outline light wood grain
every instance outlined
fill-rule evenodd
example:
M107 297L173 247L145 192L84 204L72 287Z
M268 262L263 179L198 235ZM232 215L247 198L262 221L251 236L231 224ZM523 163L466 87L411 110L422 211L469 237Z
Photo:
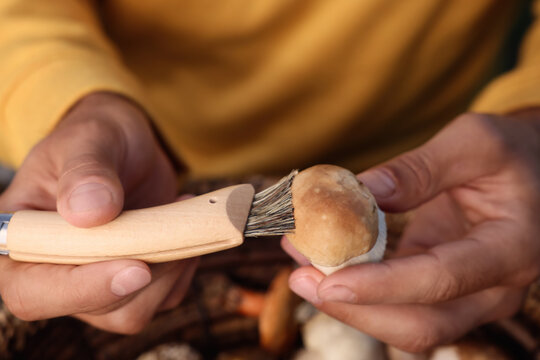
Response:
M69 224L56 212L26 210L15 213L8 226L7 245L11 258L20 261L40 262L64 264L79 264L123 258L138 259L148 262L161 262L197 256L226 249L240 245L243 241L243 233L255 190L249 184L229 187L180 202L145 209L125 211L117 218L108 224L88 229L78 228Z

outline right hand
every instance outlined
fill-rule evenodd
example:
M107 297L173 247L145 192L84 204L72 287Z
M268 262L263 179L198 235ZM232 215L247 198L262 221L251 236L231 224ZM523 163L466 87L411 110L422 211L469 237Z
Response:
M80 227L89 227L103 224L113 219L124 209L145 207L172 202L176 197L176 177L172 165L154 136L144 113L128 100L116 95L105 93L96 93L86 97L74 106L55 129L30 152L9 187L0 197L0 210L6 212L27 209L56 210L71 224ZM134 333L140 331L151 319L156 311L172 308L183 298L195 270L196 260L177 261L149 266L138 260L116 260L78 266L28 263L17 262L5 257L0 257L0 293L5 304L15 316L28 321L67 315L72 315L102 329L122 333Z
M392 257L381 262L351 266L327 276L308 266L296 270L289 279L292 289L324 312L380 340L406 351L422 352L441 344L451 342L480 325L512 316L519 310L529 285L540 277L540 244L538 240L540 203L540 165L538 161L540 150L540 108L529 108L506 116L470 113L461 116L449 124L425 144L361 174L359 178L372 191L381 209L388 211L415 211Z

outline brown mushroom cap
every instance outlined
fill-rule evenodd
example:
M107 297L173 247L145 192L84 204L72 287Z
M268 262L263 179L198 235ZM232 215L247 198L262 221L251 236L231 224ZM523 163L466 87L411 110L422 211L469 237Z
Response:
M294 234L289 234L288 238L293 246L314 264L325 266L337 266L350 259L368 252L374 245L378 236L378 218L376 201L367 188L356 177L352 172L337 166L329 165L318 165L300 172L295 178L292 185L292 198L294 210L295 224Z

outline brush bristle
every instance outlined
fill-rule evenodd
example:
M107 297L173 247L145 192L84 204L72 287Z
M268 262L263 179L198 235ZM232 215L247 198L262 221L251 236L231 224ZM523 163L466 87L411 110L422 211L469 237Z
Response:
M274 185L256 194L254 198L244 233L246 237L270 236L281 235L293 232L295 228L294 211L292 200L291 186L294 178L299 172L295 169L287 176L283 178Z

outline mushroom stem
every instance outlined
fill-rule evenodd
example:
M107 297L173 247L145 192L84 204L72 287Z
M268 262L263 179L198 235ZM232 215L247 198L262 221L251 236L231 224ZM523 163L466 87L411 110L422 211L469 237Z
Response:
M301 302L300 298L290 290L288 283L289 276L292 272L292 267L286 267L279 272L273 280L268 291L264 308L259 318L259 326L260 344L266 350L276 354L282 354L291 348L297 336L298 325L295 319L294 313L297 307Z
M265 293L253 291L237 286L232 288L229 296L234 304L236 312L246 316L258 318L259 326L258 324L260 343L262 348L274 354L282 354L288 350L295 340L297 335L298 325L294 317L294 312L302 300L291 291L288 285L288 279L293 270L289 266L279 271L272 281L267 292Z

